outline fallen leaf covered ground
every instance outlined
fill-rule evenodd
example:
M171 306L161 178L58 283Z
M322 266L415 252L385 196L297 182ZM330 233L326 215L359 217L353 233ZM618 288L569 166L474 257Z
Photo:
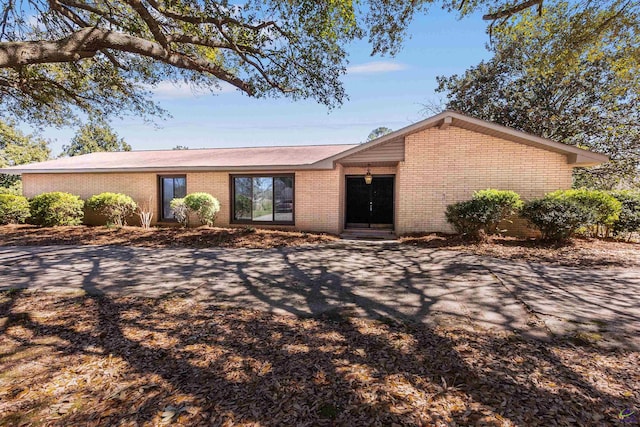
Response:
M406 236L401 239L402 243L416 246L457 250L484 256L489 256L503 259L569 266L602 267L623 267L640 266L640 242L634 241L630 242L589 238L576 238L564 243L555 244L534 239L497 236L488 237L487 241L477 243L466 241L457 235L431 234Z
M139 227L108 228L103 226L80 226L40 227L29 225L0 226L0 246L19 245L55 245L59 244L118 245L149 247L189 247L194 248L217 247L244 248L265 248L289 246L297 246L303 244L336 241L337 237L325 234L318 234L288 231L242 228L199 227L195 228L166 227L146 229Z
M333 315L326 318L300 318L250 310L206 306L185 296L158 299L90 297L83 295L11 291L0 293L0 425L104 426L165 425L258 425L425 426L480 425L490 426L621 425L620 417L640 408L640 353L624 349L606 350L559 339L543 342L508 333L463 329L454 324L431 327L420 324L400 324Z
M196 248L217 247L240 248L269 248L335 242L339 238L332 235L289 231L246 228L222 228L214 227L182 228L174 227L154 228L147 230L137 227L107 228L102 226L40 227L28 225L0 226L0 246L25 245L55 245L62 244L75 245L113 245L147 247L177 247ZM404 236L399 241L404 244L463 251L470 253L506 259L537 262L569 266L608 267L640 266L640 242L629 242L593 239L574 239L558 246L533 239L509 237L491 237L486 242L478 243L468 242L457 235L433 234Z

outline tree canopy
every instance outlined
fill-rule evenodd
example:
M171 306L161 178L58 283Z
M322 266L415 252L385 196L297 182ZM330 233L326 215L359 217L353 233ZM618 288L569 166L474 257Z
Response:
M3 2L0 26L0 94L5 112L40 123L66 124L78 110L101 117L129 112L146 115L162 112L150 99L150 87L162 81L187 82L200 88L215 90L223 81L250 96L287 96L294 99L311 98L329 106L339 104L346 97L339 78L345 72L346 44L365 35L364 21L371 27L368 33L375 52L394 52L398 47L407 24L415 12L430 1L405 2L371 1L357 11L357 2L344 0L321 1L309 0L249 0L240 4L224 0L28 0Z
M398 51L414 16L434 3L464 16L480 8L487 13L485 17L496 27L507 17L541 4L543 0L410 0L391 1L387 0L248 0L241 3L223 0L26 0L0 2L0 106L5 117L11 116L37 124L65 125L78 118L78 112L98 117L128 113L148 117L163 112L150 98L150 88L162 81L186 82L198 88L215 90L223 82L252 97L285 96L294 99L309 98L331 107L340 104L346 97L340 78L345 73L347 61L346 46L355 39L368 38L373 54L393 54ZM616 0L600 1L580 0L581 7L617 11L624 2ZM580 34L581 42L588 43L588 31Z
M13 123L8 123L0 120L0 168L47 160L50 156L50 150L47 141L39 137L32 135L26 135L17 129ZM0 174L0 188L6 189L15 185L21 179L14 175Z
M131 151L131 146L128 144L113 131L107 123L99 123L90 122L80 128L71 141L69 145L63 146L62 156L74 156L96 152L117 151Z
M578 5L565 3L547 7L540 16L534 11L526 11L495 31L491 47L494 57L471 68L462 75L438 78L439 84L438 91L446 93L448 108L565 143L591 149L609 155L613 161L600 167L576 171L576 185L605 188L628 185L637 179L640 163L640 18L638 4L620 2L624 12L594 8L580 10ZM592 32L589 43L583 43L580 38L587 28Z
M366 141L370 141L393 132L393 130L387 127L382 126L374 129L369 134Z

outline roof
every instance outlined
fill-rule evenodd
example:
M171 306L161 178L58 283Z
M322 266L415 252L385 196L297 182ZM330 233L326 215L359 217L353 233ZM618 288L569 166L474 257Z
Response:
M108 152L99 152L7 168L5 172L16 173L121 172L132 171L136 172L147 171L158 172L212 170L254 170L267 169L272 170L310 167L317 162L354 147L354 145L316 145L314 146L292 146L200 149Z
M445 129L450 126L454 126L566 155L568 163L573 166L592 166L608 161L608 156L561 143L451 111L444 112L363 144L260 147L148 151L112 152L102 152L23 165L2 169L3 173L17 174L32 173L141 172L155 172L213 171L218 170L230 171L313 169L330 169L334 167L334 163L353 155L385 144L395 142L411 134L435 127Z

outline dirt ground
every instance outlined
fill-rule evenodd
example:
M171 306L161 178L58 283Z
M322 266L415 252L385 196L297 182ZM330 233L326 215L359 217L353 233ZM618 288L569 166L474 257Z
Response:
M102 226L39 227L28 225L0 226L0 246L27 245L53 245L62 244L113 245L147 247L187 247L194 248L217 247L244 248L264 248L294 246L311 243L323 243L337 240L337 237L331 235L247 228L225 228L209 227L187 228L169 227L145 229L137 227L109 228Z
M625 267L640 266L640 242L626 242L622 241L580 238L576 238L562 244L555 244L532 239L509 237L489 237L486 242L474 243L466 241L457 236L438 234L428 234L411 236L400 238L403 244L432 248L439 248L451 250L457 250L478 255L521 261L526 261L567 266L606 267Z
M432 327L420 324L390 323L336 315L304 319L245 309L215 308L178 296L162 299L93 297L28 291L0 292L0 425L92 426L97 425L243 425L338 425L439 426L462 425L507 426L519 425L536 426L633 425L640 400L640 353L624 349L606 350L564 338L547 342L526 339L512 333L461 329L456 325Z
M265 248L298 246L304 244L330 243L340 239L335 235L248 228L219 228L215 227L181 228L165 227L146 230L139 227L109 228L101 226L39 227L28 225L0 226L0 246L29 245L55 245L59 244L76 245L110 245L148 247L174 247L197 248L217 247L238 248ZM484 243L471 243L455 235L428 234L402 237L399 243L423 247L456 250L504 259L537 262L568 266L609 267L640 266L640 242L625 242L621 241L577 238L560 245L546 243L538 240L509 237L491 237Z

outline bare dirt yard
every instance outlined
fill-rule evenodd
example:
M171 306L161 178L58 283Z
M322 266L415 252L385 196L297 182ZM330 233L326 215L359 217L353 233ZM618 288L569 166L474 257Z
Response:
M206 227L190 228L168 227L145 229L138 227L108 228L103 226L82 226L40 227L29 225L0 226L0 246L27 245L55 245L59 244L74 245L113 245L147 247L187 247L194 248L217 247L244 248L264 248L294 246L310 243L322 243L338 240L335 236L320 234L248 228L228 228Z
M608 350L564 339L542 342L506 332L463 329L455 325L431 327L422 324L386 322L337 315L306 319L251 310L207 306L179 295L161 299L123 297L117 298L16 290L0 293L0 425L92 426L97 425L246 425L338 425L439 426L462 425L507 426L638 425L634 412L640 409L640 353L625 349Z
M432 234L407 236L400 239L403 244L432 248L438 248L461 251L478 255L520 261L524 261L567 266L604 267L625 267L640 266L640 242L632 242L583 238L575 238L566 243L556 244L533 239L497 236L488 238L485 242L476 243L465 241L457 235Z

